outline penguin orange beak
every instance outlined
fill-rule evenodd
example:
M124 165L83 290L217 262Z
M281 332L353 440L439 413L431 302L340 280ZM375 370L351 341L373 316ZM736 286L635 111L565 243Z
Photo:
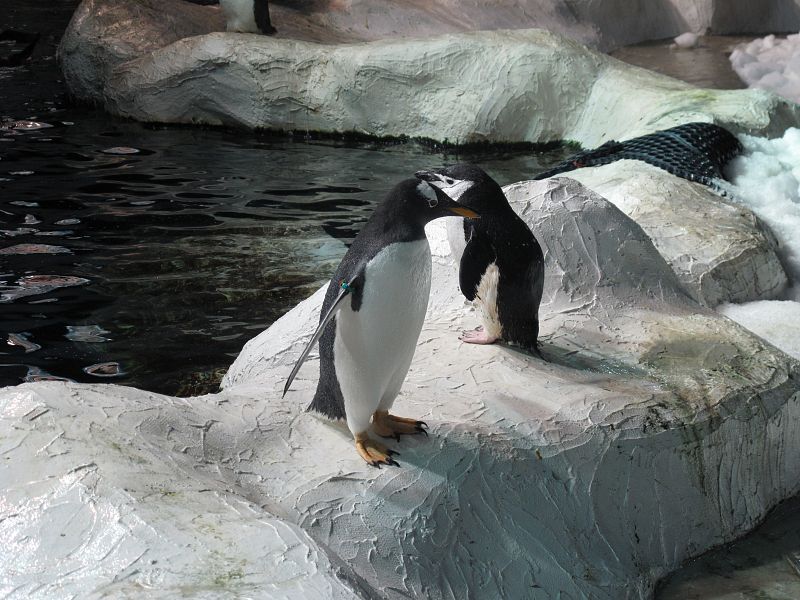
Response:
M480 219L480 215L474 211L468 208L462 206L450 207L446 209L458 215L466 218L475 219Z

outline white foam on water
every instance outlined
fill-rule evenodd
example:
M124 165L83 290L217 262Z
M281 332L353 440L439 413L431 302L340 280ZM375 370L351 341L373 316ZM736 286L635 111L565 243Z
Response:
M800 102L800 33L781 38L771 35L738 45L730 56L731 65L739 77L749 86L769 90L795 102Z

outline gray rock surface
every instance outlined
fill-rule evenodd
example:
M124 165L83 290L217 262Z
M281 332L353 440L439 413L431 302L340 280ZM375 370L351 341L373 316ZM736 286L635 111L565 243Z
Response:
M757 3L738 1L722 3L711 0L632 0L469 0L456 2L452 0L342 0L323 2L273 2L270 7L273 23L279 24L278 36L322 42L341 41L365 41L394 37L414 36L419 37L476 30L538 28L550 30L575 40L604 50L644 41L671 38L688 31L702 33L705 29L717 34L792 31L800 29L800 9L795 0L763 0ZM106 10L116 0L92 0L92 4ZM156 0L136 0L139 4L156 6ZM216 6L203 8L206 13L219 15ZM157 0L162 8L175 0Z
M60 53L68 86L76 97L101 104L113 113L145 121L203 123L286 130L357 133L378 136L412 136L459 143L572 140L590 148L610 139L625 139L688 121L714 121L735 130L774 135L800 120L800 107L760 90L703 90L620 62L560 36L540 30L479 31L420 38L393 38L361 43L318 43L278 37L229 33L183 36L213 29L217 12L174 0L154 4L156 0L84 0L64 37Z
M686 559L747 532L778 502L800 490L800 363L733 322L698 304L689 294L710 305L742 293L743 272L751 269L758 293L770 293L779 278L752 218L722 203L708 203L704 217L732 230L730 240L712 228L713 253L687 215L683 237L666 233L641 187L663 184L691 205L698 188L625 164L580 175L623 209L567 178L518 183L505 190L546 250L547 277L541 314L544 361L503 346L479 347L458 343L457 332L479 322L460 294L444 222L428 227L434 256L433 295L415 359L395 410L430 423L431 437L400 442L402 468L369 469L357 455L347 428L305 412L316 383L318 364L313 354L285 399L280 396L285 378L316 324L323 288L248 344L229 371L219 394L184 400L121 387L42 383L0 389L0 591L11 598L122 597L405 598L650 598L655 582ZM217 10L177 2L85 0L61 44L65 75L73 93L119 114L149 120L422 136L453 141L573 139L590 146L691 120L714 120L735 129L774 134L798 118L798 107L761 92L710 92L623 65L558 36L538 31L455 33L434 39L390 40L344 45L311 43L363 40L366 26L352 24L352 15L370 14L366 2L331 3L325 17L310 13L294 22L275 13L278 29L306 41L208 32L224 28ZM443 3L398 3L411 23L427 10L453 20ZM575 11L619 12L610 1L574 3ZM695 7L698 24L716 13L705 2ZM377 38L393 26L380 18L369 27ZM691 3L670 3L680 15ZM463 15L479 8L467 2Z
M735 303L774 298L783 292L787 284L787 277L776 253L777 244L771 232L750 210L726 201L706 186L679 178L641 161L623 160L603 166L579 169L569 173L570 177L582 183L607 199L640 225L675 272L684 289L699 303L713 307L725 302Z
M442 221L429 226L434 262L432 300L412 368L394 410L428 421L432 436L399 442L401 468L370 469L357 455L347 428L303 411L315 388L318 364L314 356L301 370L291 393L281 399L284 379L315 325L324 290L318 291L249 343L229 371L222 393L191 399L170 398L122 387L46 383L28 384L0 390L0 588L11 597L133 597L146 591L153 596L297 598L549 598L561 596L599 599L650 598L655 581L686 559L750 530L779 501L800 491L800 364L731 321L691 301L641 228L606 200L567 178L511 185L507 193L546 249L547 278L541 314L545 362L504 346L479 347L458 343L457 332L479 321L457 290L455 269Z
M243 431L254 425L225 410L213 399L176 399L124 387L47 382L0 389L0 595L7 599L124 598L224 598L239 597L312 600L356 598L355 587L338 578L336 572L348 573L300 527L264 509L238 485L222 453L216 433L223 430Z

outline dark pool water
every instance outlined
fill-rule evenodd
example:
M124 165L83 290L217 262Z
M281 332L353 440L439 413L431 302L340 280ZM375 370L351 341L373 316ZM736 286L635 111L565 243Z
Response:
M99 111L70 105L65 98L54 56L57 26L44 40L33 59L23 67L0 70L0 294L0 386L41 379L63 378L83 382L117 382L168 394L190 395L217 390L219 379L246 342L327 280L373 206L396 182L425 167L463 160L480 162L502 183L531 177L564 158L568 149L446 153L414 144L360 144L211 129L147 126L112 118ZM27 13L20 7L20 28L30 25L24 19L66 22L74 2L61 1L53 17L34 4Z
M145 127L132 123L114 121L94 112L61 109L33 117L55 126L42 129L0 131L0 309L7 342L0 355L0 384L55 376L81 381L115 380L154 391L186 394L215 389L219 378L245 342L322 284L332 273L350 241L372 209L393 184L421 168L468 158L482 163L503 182L530 177L564 156L563 150L546 153L447 155L413 145L361 145L270 138L241 132ZM98 373L91 366L115 362Z
M731 67L729 57L736 45L752 41L757 36L729 35L725 36L707 35L701 37L697 47L690 49L676 47L672 39L652 41L617 49L610 54L619 60L685 81L699 87L718 89L739 89L747 87Z

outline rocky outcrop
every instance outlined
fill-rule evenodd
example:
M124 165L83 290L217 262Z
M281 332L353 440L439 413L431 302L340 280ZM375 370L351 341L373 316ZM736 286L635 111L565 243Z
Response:
M165 2L148 1L142 2L129 2L96 0L81 3L73 16L60 44L59 53L66 83L72 95L83 101L100 102L109 78L115 67L137 57L146 55L182 39L224 29L224 21L219 11L177 0Z
M390 37L426 37L466 31L529 28L546 29L605 51L621 46L651 40L671 38L686 32L702 33L706 30L716 34L778 32L795 31L800 28L800 10L794 0L764 0L758 3L738 2L721 3L710 0L639 0L633 4L612 0L484 0L480 2L455 2L451 0L360 0L303 2L274 0L269 4L273 23L279 25L278 36L318 42L368 41ZM94 0L91 4L105 9L112 4L109 0ZM207 14L220 15L215 6L204 9ZM157 6L149 0L137 0L140 4Z
M0 529L6 542L0 552L6 590L77 590L83 596L150 590L165 597L178 590L200 596L230 590L261 597L465 598L649 598L655 581L686 559L749 530L780 500L800 491L800 364L740 327L691 300L643 230L606 200L569 179L518 183L506 189L514 207L532 227L546 251L547 277L541 314L544 361L508 347L463 345L456 333L479 322L458 291L444 222L429 225L434 261L432 299L415 358L395 411L427 420L432 436L399 442L401 468L371 469L357 456L347 429L305 412L315 386L318 364L313 354L285 398L280 397L284 380L315 326L324 288L302 303L247 345L228 373L221 394L189 399L169 398L121 387L50 383L28 384L1 391Z
M570 176L609 200L640 225L675 272L684 289L699 303L712 307L725 302L743 302L777 297L786 288L787 278L776 252L777 244L771 232L750 210L726 201L704 185L681 179L640 161L623 160L599 167L584 168L569 172Z
M111 385L80 385L52 382L0 389L0 537L0 588L5 598L213 598L241 596L304 600L355 599L357 586L336 576L349 572L296 524L266 509L234 483L215 434L219 431L244 430L251 426L221 408L214 399L176 399Z
M569 178L513 184L505 192L546 250L547 276L541 313L543 361L505 346L480 347L458 343L457 332L479 322L460 294L444 222L428 227L434 256L433 297L411 370L394 410L428 421L432 436L399 442L401 468L369 469L357 455L347 428L305 412L316 383L318 363L313 353L285 398L280 395L286 376L316 325L323 288L249 343L227 373L221 393L183 400L115 386L38 383L0 389L0 589L13 597L239 596L293 598L650 598L656 580L710 547L734 539L756 525L775 504L800 490L800 363L706 306L774 294L785 282L770 237L750 214L714 198L705 189L642 164L624 162L570 173L594 191ZM575 140L588 147L689 121L714 121L737 131L772 134L799 120L798 107L759 91L717 92L699 89L613 60L565 38L538 30L462 32L487 25L477 4L459 8L458 19L450 2L395 2L391 20L380 2L306 3L304 12L277 3L273 15L279 37L226 34L217 9L173 1L84 0L60 47L65 76L74 95L140 120L426 137L454 142ZM716 7L680 1L640 11L655 28L713 21ZM571 2L572 14L554 8L548 18L566 23L614 14L609 2ZM496 28L527 26L515 11L545 4L519 1L494 14ZM380 39L429 19L435 39ZM628 24L604 22L597 39L632 31Z
M200 34L201 20L193 11L183 29L177 28L184 11L213 10L174 0L153 4L155 0L84 0L64 37L60 51L67 84L76 97L101 104L113 113L145 121L210 124L282 130L353 132L374 136L411 136L455 143L572 140L590 148L611 139L625 139L689 121L714 121L735 131L776 134L800 119L799 107L760 90L700 90L667 77L629 66L560 36L540 30L479 31L420 38L394 38L362 43L319 43L268 36L216 32L177 39L189 31Z

